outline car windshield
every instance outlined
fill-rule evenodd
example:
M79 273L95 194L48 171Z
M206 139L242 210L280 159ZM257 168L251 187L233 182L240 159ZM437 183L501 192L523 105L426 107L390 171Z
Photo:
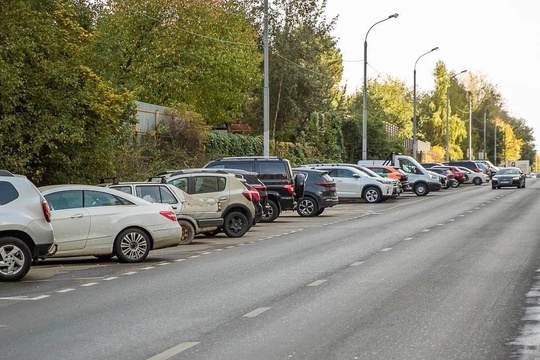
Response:
M504 169L500 169L497 173L497 175L517 175L519 174L519 170L517 169L510 169L506 168Z

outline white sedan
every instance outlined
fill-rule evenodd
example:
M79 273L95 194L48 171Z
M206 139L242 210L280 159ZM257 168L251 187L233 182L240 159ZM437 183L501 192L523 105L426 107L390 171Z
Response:
M178 245L182 232L182 227L178 224L176 215L170 205L164 204L154 204L134 196L111 189L87 185L54 185L38 188L47 200L52 212L52 224L58 249L52 257L95 256L101 259L106 259L115 256L121 261L130 263L141 262L147 257L150 250L174 246Z
M463 182L466 183L471 183L475 185L481 185L486 182L489 182L489 176L486 174L482 172L477 173L465 167L457 166L458 169L465 173L467 179Z

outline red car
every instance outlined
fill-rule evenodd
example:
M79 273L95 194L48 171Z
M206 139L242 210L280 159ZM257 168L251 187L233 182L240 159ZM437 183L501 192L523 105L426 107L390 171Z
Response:
M467 175L458 168L454 166L433 166L436 168L445 168L451 170L454 175L454 177L458 182L460 184L464 183L467 179Z

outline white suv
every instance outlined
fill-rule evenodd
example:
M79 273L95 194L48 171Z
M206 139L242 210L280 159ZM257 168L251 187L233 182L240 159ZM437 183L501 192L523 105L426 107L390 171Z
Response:
M19 175L14 175L7 171L0 169L0 281L14 281L19 280L27 274L33 262L45 257L55 251L55 247L53 231L51 224L51 213L47 202L39 191L26 177Z
M357 200L362 199L367 203L377 203L388 199L397 197L400 193L396 191L396 182L392 180L371 176L365 171L354 165L316 165L312 168L328 171L328 175L335 180L338 197L341 200Z

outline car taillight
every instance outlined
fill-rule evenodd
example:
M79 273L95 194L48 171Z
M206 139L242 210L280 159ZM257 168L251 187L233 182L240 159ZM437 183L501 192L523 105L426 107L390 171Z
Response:
M48 204L46 200L42 200L42 208L45 219L47 222L51 222L51 212Z
M252 190L251 193L252 197L255 202L260 202L261 197L259 192L256 190Z
M328 187L330 188L335 186L335 183L333 182L316 182L315 185L316 185L324 187Z
M172 221L177 221L177 217L175 212L171 210L166 210L158 212L163 216L167 218Z
M291 195L294 194L294 186L290 184L286 184L284 187L287 192Z
M242 192L242 194L247 200L252 201L252 197L253 195L251 191L250 190L246 190Z
M267 187L264 185L254 185L256 186L251 186L255 189L260 192L265 192L267 191Z

